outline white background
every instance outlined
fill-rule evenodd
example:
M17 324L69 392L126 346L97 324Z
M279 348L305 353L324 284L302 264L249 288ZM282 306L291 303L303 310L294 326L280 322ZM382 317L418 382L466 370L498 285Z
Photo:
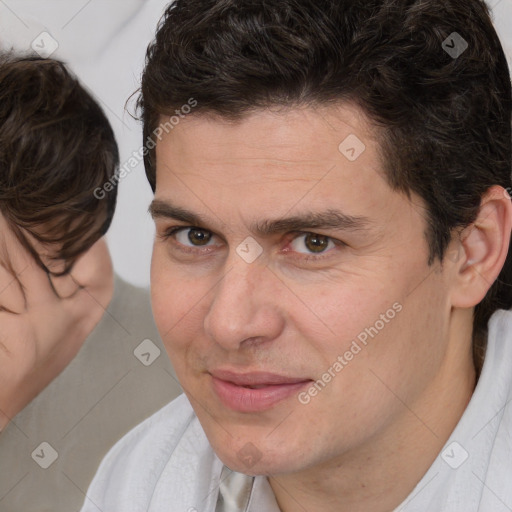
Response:
M134 151L138 151L142 143L141 127L125 110L125 102L137 88L147 45L153 37L157 23L169 0L0 0L0 47L5 50L13 46L18 50L31 51L31 44L43 31L47 31L58 43L58 48L51 56L67 62L81 80L94 94L101 104L114 128L120 149L121 166L126 163ZM117 273L131 283L145 286L149 285L149 272L152 242L154 231L147 209L153 195L146 180L142 162L121 182L116 214L107 238ZM496 27L512 64L512 0L491 0Z

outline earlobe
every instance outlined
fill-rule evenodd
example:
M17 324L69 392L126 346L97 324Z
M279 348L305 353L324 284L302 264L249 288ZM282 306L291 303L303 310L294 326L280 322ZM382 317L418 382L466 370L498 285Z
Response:
M473 224L465 229L457 242L459 249L460 258L454 262L456 274L452 297L452 303L454 307L466 308L473 307L483 300L489 289L498 277L506 259L509 247L512 227L512 203L510 197L501 186L492 186L483 197L478 215Z

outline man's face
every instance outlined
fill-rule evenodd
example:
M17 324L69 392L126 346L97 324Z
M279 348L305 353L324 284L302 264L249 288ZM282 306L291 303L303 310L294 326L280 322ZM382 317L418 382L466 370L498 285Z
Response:
M260 111L235 124L216 118L192 116L181 121L157 146L157 186L152 210L157 230L152 265L152 299L156 322L180 381L217 455L232 469L251 474L277 474L301 470L346 455L388 435L394 425L407 420L432 397L445 353L450 318L449 279L439 265L429 266L423 203L414 194L411 199L392 190L385 181L375 136L360 111L347 105L337 108L289 110L278 113Z

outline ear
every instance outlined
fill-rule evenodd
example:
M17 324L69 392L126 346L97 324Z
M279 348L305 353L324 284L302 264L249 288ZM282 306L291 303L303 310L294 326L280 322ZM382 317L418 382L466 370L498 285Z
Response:
M475 222L462 231L460 238L452 241L447 260L453 264L454 278L452 289L452 306L462 308L472 308L482 301L491 286L497 278L504 264L508 252L512 227L512 201L506 190L499 186L493 186L483 196L479 212ZM457 254L458 258L453 258L453 254Z

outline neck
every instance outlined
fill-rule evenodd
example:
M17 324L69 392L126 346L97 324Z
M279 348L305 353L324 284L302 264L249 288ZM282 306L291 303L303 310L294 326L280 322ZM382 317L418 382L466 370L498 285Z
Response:
M404 405L402 413L384 430L361 445L335 459L297 473L268 478L282 512L305 510L309 512L323 512L330 509L339 512L391 512L405 500L428 470L446 443L466 408L474 390L476 377L471 348L472 311L460 311L453 314L450 332L450 340L444 362L436 378L414 403Z

